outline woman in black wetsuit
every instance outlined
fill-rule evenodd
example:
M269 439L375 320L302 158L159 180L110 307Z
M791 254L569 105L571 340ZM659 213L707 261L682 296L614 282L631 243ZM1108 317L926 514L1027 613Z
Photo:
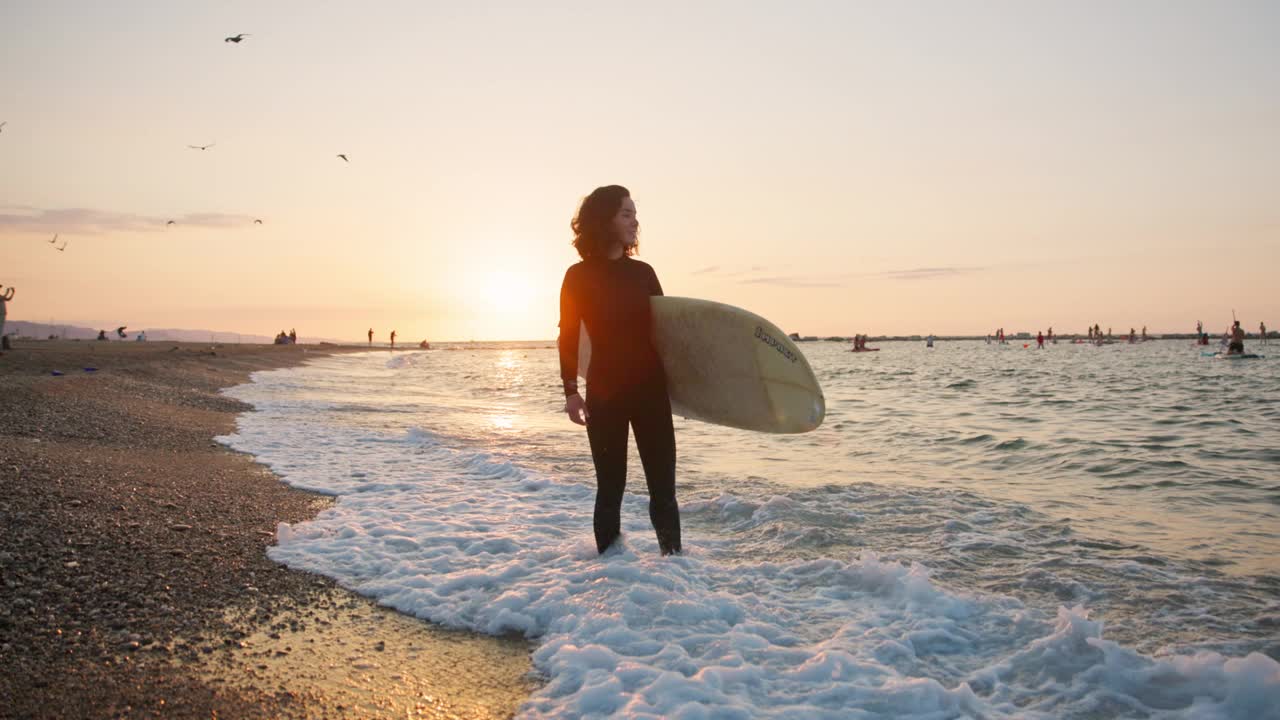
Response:
M679 511L675 495L676 452L670 403L661 362L652 343L650 296L664 294L652 267L631 257L636 252L638 228L635 206L627 188L615 185L598 188L585 198L571 224L575 237L573 244L582 259L566 271L560 295L560 365L569 419L586 427L599 486L594 509L594 531L598 551L603 554L620 535L620 512L626 481L628 428L633 428L650 495L650 515L663 556L681 551ZM578 393L577 380L580 322L585 325L592 342L592 358L587 377L587 400Z

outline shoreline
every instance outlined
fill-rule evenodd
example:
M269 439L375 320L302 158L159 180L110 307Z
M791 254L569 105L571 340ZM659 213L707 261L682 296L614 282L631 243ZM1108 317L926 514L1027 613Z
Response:
M326 578L279 565L266 556L279 522L302 523L333 503L332 498L290 487L253 459L213 440L234 431L236 416L252 408L218 391L249 380L251 372L297 365L308 359L366 348L153 342L99 344L70 341L16 342L0 359L0 514L7 530L0 538L0 656L20 659L0 675L0 717L405 717L509 718L535 688L528 641L444 629L379 606Z

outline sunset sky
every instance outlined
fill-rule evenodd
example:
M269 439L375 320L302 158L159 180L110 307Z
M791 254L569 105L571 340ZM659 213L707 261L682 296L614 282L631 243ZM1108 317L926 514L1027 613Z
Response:
M630 187L642 226L640 258L654 266L668 293L741 305L801 334L983 334L994 329L1080 331L1088 324L1189 333L1198 319L1221 331L1234 308L1250 329L1280 324L1280 2L377 2L6 2L0 15L0 284L18 288L8 319L129 328L162 327L268 334L294 326L303 338L360 339L371 325L382 339L394 327L404 341L555 338L559 284L574 255L567 225L581 197L600 184Z

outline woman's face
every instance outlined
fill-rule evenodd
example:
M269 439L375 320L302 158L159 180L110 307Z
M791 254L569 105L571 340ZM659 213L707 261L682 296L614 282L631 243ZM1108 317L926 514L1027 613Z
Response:
M622 200L621 205L613 219L613 228L623 247L627 249L636 245L638 231L638 223L635 203L629 196Z

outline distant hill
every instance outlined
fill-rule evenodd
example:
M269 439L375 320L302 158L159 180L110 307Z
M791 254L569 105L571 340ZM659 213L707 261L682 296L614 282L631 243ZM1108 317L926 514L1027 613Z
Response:
M129 340L133 341L139 331L145 330L148 340L154 341L244 343L257 343L270 344L275 338L261 335L219 331L163 328L136 328L130 327L125 329ZM98 337L98 329L68 325L54 325L21 321L6 321L4 333L11 336L44 339L54 336L63 339L77 339L92 340ZM119 340L115 334L115 327L104 328L111 340ZM302 342L316 342L327 339L319 338L315 339L303 337Z

